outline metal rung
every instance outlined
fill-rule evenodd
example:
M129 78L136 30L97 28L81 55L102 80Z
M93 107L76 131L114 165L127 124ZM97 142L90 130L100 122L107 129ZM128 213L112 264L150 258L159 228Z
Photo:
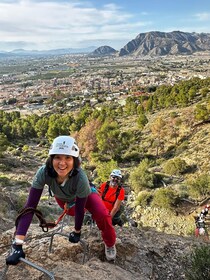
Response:
M84 265L85 261L85 258L87 254L88 250L88 245L84 240L80 240L80 242L84 249L83 263Z
M1 276L1 280L4 280L6 276L6 273L8 269L8 265L7 264L3 271Z
M19 260L24 263L25 263L30 266L40 271L49 276L50 279L55 280L53 273L52 273L41 267L33 263L26 259L22 258L19 259ZM8 271L9 265L6 265L6 266L3 272L2 273L1 280L4 280L6 276L6 272Z
M64 226L70 223L70 216L69 215L65 215L62 221L61 227L59 227L58 231L59 229L62 233L63 231Z
M68 238L69 238L69 235L65 234L61 232L54 232L56 233L52 233L50 241L49 250L50 254L52 251L52 249L53 239L56 234L59 235L64 236ZM84 265L85 261L85 258L88 250L88 246L86 242L83 240L78 241L80 242L84 250L83 263Z
M59 235L63 236L68 237L68 235L61 232L56 232L52 233L50 241L49 250L50 254L52 251L52 247L53 239L56 234Z
M19 259L19 260L38 270L44 273L50 277L50 279L55 280L53 273L52 273L41 267L33 263L26 259L22 258Z

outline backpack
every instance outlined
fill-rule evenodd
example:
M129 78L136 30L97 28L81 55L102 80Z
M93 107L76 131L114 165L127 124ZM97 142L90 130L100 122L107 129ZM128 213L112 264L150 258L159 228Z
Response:
M110 183L110 181L107 181L103 192L102 195L102 197L101 195L103 201L107 201L114 205L119 195L120 191L122 187L121 185L118 185L115 195L116 195L115 200L112 202L105 199L106 194L108 191Z

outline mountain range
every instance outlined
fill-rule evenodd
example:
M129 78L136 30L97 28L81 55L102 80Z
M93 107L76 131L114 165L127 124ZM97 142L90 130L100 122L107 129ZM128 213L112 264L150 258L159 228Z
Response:
M64 48L60 49L42 50L43 51L36 50L32 50L16 49L12 51L8 52L4 51L0 51L0 57L20 56L37 56L56 55L75 54L85 54L93 52L96 48L95 46L89 46L91 47L83 48Z
M210 51L210 34L206 33L188 33L179 31L175 31L166 33L167 32L161 32L155 31L153 32L141 33L134 39L127 43L124 47L119 50L119 56L129 55L131 54L139 56L143 56L147 55L154 56L170 55L185 54L191 54L195 52L204 51Z
M152 31L154 32L141 33L134 39L128 42L119 52L110 47L106 46L100 47L95 50L91 55L110 55L125 56L129 55L142 56L153 56L174 55L191 54L196 52L205 51L210 51L210 34L204 33L188 33L179 31L175 31L166 33L167 32Z
M192 54L196 52L206 51L210 51L210 33L189 33L180 31L164 32L154 31L143 33L139 34L118 51L110 46L101 46L97 48L93 46L85 48L79 49L70 48L47 50L43 51L18 49L10 52L6 52L0 51L0 57L17 56L53 55L76 54L87 54L94 57L101 56L125 56L129 55L140 56L152 56L175 55L182 55Z

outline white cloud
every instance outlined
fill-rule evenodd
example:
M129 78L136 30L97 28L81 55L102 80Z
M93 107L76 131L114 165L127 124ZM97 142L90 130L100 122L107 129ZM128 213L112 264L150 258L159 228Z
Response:
M209 13L203 12L205 13L199 13L194 16L200 21L206 21L210 20L210 13Z
M99 46L105 43L116 48L122 47L121 42L125 43L134 38L141 32L147 32L153 30L158 30L169 29L170 22L158 16L158 11L150 9L148 14L146 10L135 9L135 5L131 7L134 10L131 12L120 6L113 3L118 1L111 0L110 4L102 5L99 0L89 0L85 1L77 0L4 0L0 2L0 49L9 50L13 49L15 45L28 49L45 49L74 47L87 47L90 45ZM184 31L189 25L189 33L192 29L194 23L195 29L199 27L198 23L209 19L210 14L206 12L196 14L197 21L195 21L195 14L193 18L193 24L186 24L188 20L192 23L192 18L185 18L183 23L180 29L178 24L180 20L176 20L176 26L173 30L182 29ZM97 5L92 1L97 1Z
M21 0L16 2L8 1L0 2L0 36L4 42L25 41L29 45L31 44L43 49L51 47L75 47L83 41L93 39L115 39L121 35L117 34L126 35L119 29L129 30L128 21L132 16L131 14L124 12L114 4L106 5L99 9L81 2L66 2L40 1ZM112 32L108 31L112 28ZM141 25L137 23L136 26Z

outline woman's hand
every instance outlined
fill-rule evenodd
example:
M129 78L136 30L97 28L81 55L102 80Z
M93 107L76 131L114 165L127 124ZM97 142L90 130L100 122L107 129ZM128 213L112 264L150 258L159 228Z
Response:
M80 240L81 232L76 232L74 231L70 233L69 237L69 241L72 243L78 243Z
M6 264L9 265L15 265L19 263L19 259L21 258L25 258L25 254L22 248L22 245L18 245L14 244L12 246L12 251L10 255L6 258Z

